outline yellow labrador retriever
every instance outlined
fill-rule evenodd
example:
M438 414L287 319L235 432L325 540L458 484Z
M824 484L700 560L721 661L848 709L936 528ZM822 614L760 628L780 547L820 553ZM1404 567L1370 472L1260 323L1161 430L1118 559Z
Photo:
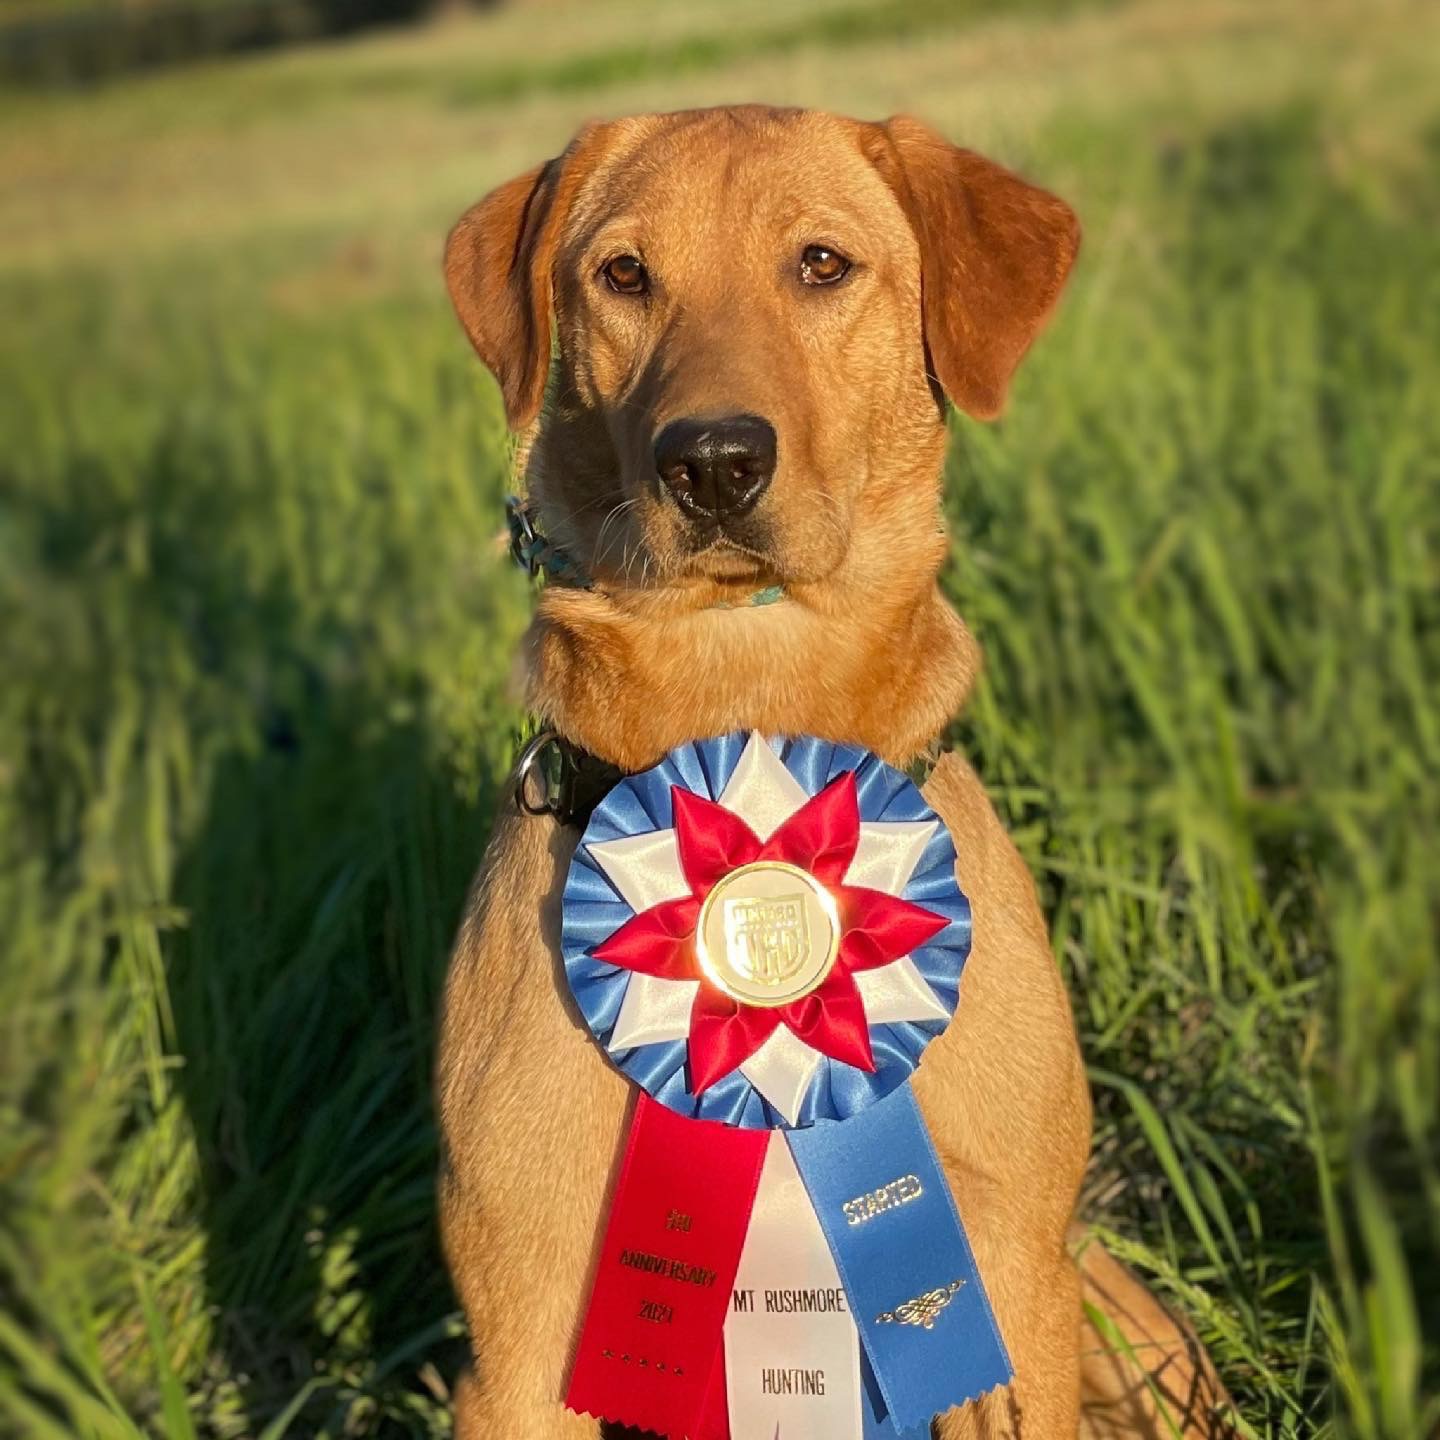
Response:
M1013 372L1056 302L1080 243L1076 217L1061 200L907 117L871 124L813 112L744 107L641 117L586 127L561 156L501 186L464 214L448 240L445 276L463 328L500 385L510 425L521 434L531 514L572 571L544 589L527 644L530 703L573 749L630 771L651 765L677 744L741 728L854 742L903 767L932 745L964 700L978 668L977 645L935 584L947 547L939 506L947 399L976 418L999 413ZM938 1420L940 1437L1222 1434L1227 1401L1202 1350L1098 1244L1076 1250L1073 1214L1089 1151L1092 1112L1071 1012L1029 876L968 763L946 754L924 791L956 839L961 885L973 903L974 937L955 1022L929 1050L914 1083L1015 1365L1014 1384ZM437 1071L445 1154L441 1209L446 1254L473 1333L475 1366L456 1399L461 1439L584 1440L598 1427L561 1406L632 1093L577 1020L558 974L558 897L579 830L574 814L532 815L507 806L497 824L453 955ZM1106 1316L1107 1346L1083 1320L1082 1294Z

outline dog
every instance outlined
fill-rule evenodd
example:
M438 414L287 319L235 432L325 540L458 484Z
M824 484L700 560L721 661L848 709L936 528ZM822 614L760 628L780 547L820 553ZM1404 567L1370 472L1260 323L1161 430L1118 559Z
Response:
M1000 413L1015 369L1055 305L1079 249L1079 222L1063 201L905 116L874 124L808 111L745 106L640 117L585 126L562 155L495 189L460 218L445 247L445 279L461 325L499 386L545 541L586 579L545 586L525 646L529 704L566 742L625 771L642 770L682 743L743 728L859 744L900 767L925 754L963 703L979 668L977 643L936 586L948 544L939 513L948 402L982 421ZM930 1048L913 1082L1014 1363L1014 1383L936 1420L940 1438L1228 1435L1228 1400L1203 1349L1129 1273L1075 1227L1076 1200L1090 1151L1091 1106L1073 1019L1029 873L965 759L946 753L923 792L954 837L975 927L955 1022ZM559 961L559 896L579 828L503 805L462 923L447 982L437 1067L443 1248L472 1333L475 1365L456 1391L457 1434L511 1440L585 1440L602 1427L561 1405L631 1101L631 1087L596 1048L568 998Z

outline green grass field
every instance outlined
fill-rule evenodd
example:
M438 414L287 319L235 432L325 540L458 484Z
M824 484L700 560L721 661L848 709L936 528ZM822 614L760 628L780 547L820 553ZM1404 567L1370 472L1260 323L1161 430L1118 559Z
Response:
M956 421L948 503L954 551L945 582L987 650L985 682L951 739L973 755L1038 876L1092 1069L1098 1120L1086 1211L1207 1339L1254 1435L1420 1440L1440 1428L1440 314L1440 8L1397 0L1116 0L1107 4L553 0L431 29L151 77L87 95L0 97L0 1434L41 1437L442 1436L463 1330L436 1251L429 1062L446 951L519 726L512 658L530 598L496 548L510 461L496 397L450 318L435 263L447 223L485 187L556 149L586 115L763 98L878 115L909 108L1053 185L1081 210L1088 238L1073 290L995 428Z

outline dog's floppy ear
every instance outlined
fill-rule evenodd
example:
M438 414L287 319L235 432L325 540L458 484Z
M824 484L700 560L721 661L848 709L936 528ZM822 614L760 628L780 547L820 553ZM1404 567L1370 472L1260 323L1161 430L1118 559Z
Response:
M1065 202L972 151L955 146L919 121L901 115L866 130L865 151L897 197L917 238L920 250L924 334L933 375L956 405L979 419L993 419L1003 408L1010 379L1056 301L1078 250L1081 227Z
M564 154L498 187L472 206L455 225L447 240L444 261L445 279L454 308L475 350L500 383L508 424L517 431L532 422L540 410L549 369L553 307L553 265L562 227L578 184L596 161L605 127L597 125L582 130Z

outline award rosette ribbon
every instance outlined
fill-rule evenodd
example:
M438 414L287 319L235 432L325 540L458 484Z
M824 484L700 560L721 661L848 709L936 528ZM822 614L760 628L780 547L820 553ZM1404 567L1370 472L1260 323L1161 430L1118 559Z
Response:
M563 889L562 952L569 985L587 1025L612 1062L640 1088L565 1401L570 1409L680 1440L923 1440L934 1415L1010 1380L1012 1371L957 1210L908 1081L926 1047L952 1020L971 933L970 905L957 884L953 840L911 781L867 751L803 737L772 741L743 732L678 748L651 770L620 781L593 811Z

